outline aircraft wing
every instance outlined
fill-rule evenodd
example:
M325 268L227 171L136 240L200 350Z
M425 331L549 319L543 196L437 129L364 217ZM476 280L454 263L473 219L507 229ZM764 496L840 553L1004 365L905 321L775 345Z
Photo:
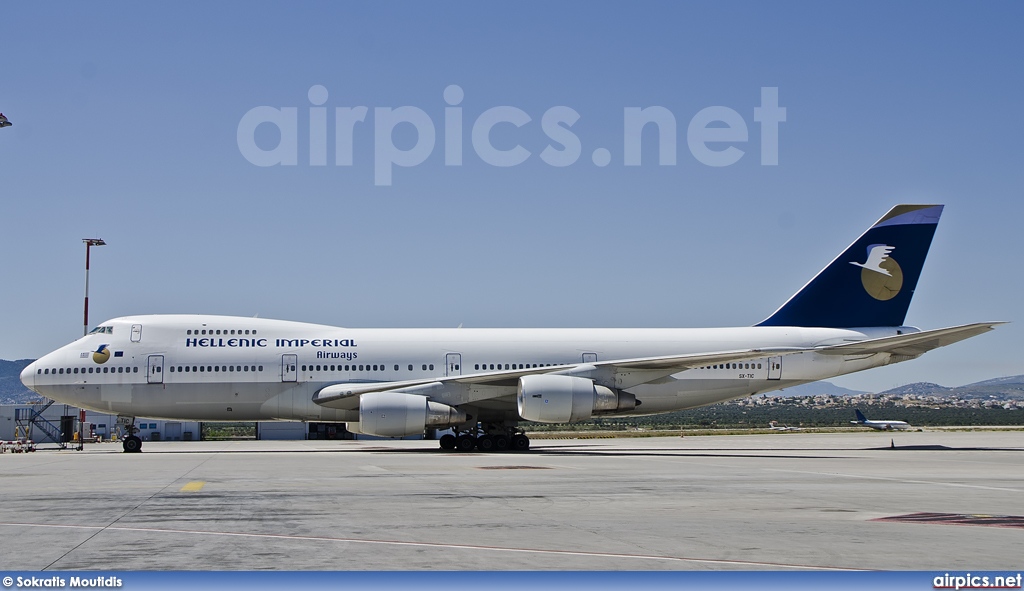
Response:
M420 393L429 396L431 391L453 384L473 386L515 387L522 376L538 374L550 374L597 378L603 381L613 381L617 388L626 388L658 379L692 368L729 362L779 356L806 351L800 348L763 348L720 352L601 361L596 362L498 371L446 377L399 381L364 383L345 383L326 386L314 395L313 400L316 404L331 408L351 409L357 404L358 396L372 392L393 391Z
M988 322L971 324L887 337L814 349L816 353L835 355L850 355L884 353L890 353L899 355L918 356L928 351L955 343L987 332L1006 322Z
M988 322L933 330L816 348L764 348L683 355L611 360L567 365L529 368L424 379L383 382L343 383L328 385L314 394L313 400L316 404L330 408L345 409L358 408L358 397L371 392L394 391L421 394L428 397L452 387L478 390L470 397L476 401L489 399L511 394L521 376L540 374L569 375L594 379L598 383L624 389L661 379L678 372L697 367L808 352L836 355L867 355L882 353L913 356L987 332L1003 322Z

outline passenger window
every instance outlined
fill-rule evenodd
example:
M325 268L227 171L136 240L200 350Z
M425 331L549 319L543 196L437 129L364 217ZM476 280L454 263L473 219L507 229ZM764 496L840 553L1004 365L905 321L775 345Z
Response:
M434 370L434 365L432 364L429 365L429 370Z
M411 371L413 371L413 365L411 364L408 365L408 370Z
M425 364L422 365L422 370L425 371L426 371L427 367L427 365Z

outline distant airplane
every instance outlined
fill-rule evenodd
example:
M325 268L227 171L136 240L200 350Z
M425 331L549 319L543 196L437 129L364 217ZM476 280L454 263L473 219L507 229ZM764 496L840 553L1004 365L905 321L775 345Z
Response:
M777 421L772 420L769 424L771 430L780 431L801 431L802 429L798 427L791 427L787 425L778 425Z
M9 122L8 118L1 113L0 114L0 128L12 126L13 124Z
M850 423L867 427L877 430L905 430L911 427L909 424L903 421L885 420L868 420L859 409L855 409L857 420Z
M573 423L597 417L648 415L697 407L910 360L928 351L988 332L1000 322L987 322L922 331L903 323L943 207L939 205L897 205L767 319L752 327L609 329L350 329L278 320L199 315L152 315L123 317L102 323L87 335L31 363L20 375L28 388L61 402L117 415L131 426L135 416L210 421L298 420L348 423L349 431L387 437L415 435L450 428L455 432L439 438L442 449L496 451L529 449L522 423ZM140 452L142 440L131 434L122 441L125 452Z

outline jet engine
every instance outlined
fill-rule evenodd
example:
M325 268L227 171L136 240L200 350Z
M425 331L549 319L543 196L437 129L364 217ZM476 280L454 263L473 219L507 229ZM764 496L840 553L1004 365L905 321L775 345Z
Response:
M595 414L633 410L637 404L635 396L595 384L591 379L562 375L528 375L520 378L518 387L517 404L520 417L530 421L549 423L575 422L589 419Z
M466 422L467 418L465 412L441 403L430 401L425 396L392 391L365 393L360 397L359 412L359 430L363 433L380 436L404 436L424 433L425 427L444 428Z

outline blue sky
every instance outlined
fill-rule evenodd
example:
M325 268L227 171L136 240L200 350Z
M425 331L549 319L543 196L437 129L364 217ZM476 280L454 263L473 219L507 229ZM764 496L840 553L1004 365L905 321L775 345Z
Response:
M355 327L423 326L662 327L750 325L766 317L894 203L945 203L947 207L906 322L925 328L1020 317L1024 136L1021 5L1013 3L876 3L836 6L807 3L685 3L600 5L595 3L327 3L6 4L0 48L0 109L15 125L0 131L0 190L4 325L0 358L36 357L80 335L85 237L102 237L110 244L93 252L92 322L126 314L192 312L273 317ZM1017 323L918 360L837 380L848 387L878 390L921 379L951 385L1024 372L1018 353L1023 329ZM375 108L407 106L427 114L437 132L437 143L421 165L394 168L391 186L375 185ZM259 106L297 109L297 165L257 167L244 158L236 137L243 115ZM744 155L732 166L708 167L688 150L687 125L702 108L724 106L743 117L749 141L729 143ZM624 166L624 108L662 106L677 120L677 164L660 167L656 133L644 131L641 166ZM519 166L492 167L474 153L470 130L481 113L502 106L516 107L531 117L522 127L499 123L490 139L498 150L522 145L531 155ZM571 166L551 167L539 155L552 142L540 127L544 113L557 105L574 109L581 155ZM761 165L760 128L753 118L763 87L776 87L787 120L779 125L778 166ZM328 166L309 165L309 89L319 84L328 91ZM445 87L462 87L463 165L445 166ZM352 166L334 165L334 109L367 106L368 116L354 128ZM252 138L262 150L275 147L279 132L265 123ZM392 136L396 149L412 149L418 137L403 123ZM611 164L597 167L590 156L598 148L609 150Z

